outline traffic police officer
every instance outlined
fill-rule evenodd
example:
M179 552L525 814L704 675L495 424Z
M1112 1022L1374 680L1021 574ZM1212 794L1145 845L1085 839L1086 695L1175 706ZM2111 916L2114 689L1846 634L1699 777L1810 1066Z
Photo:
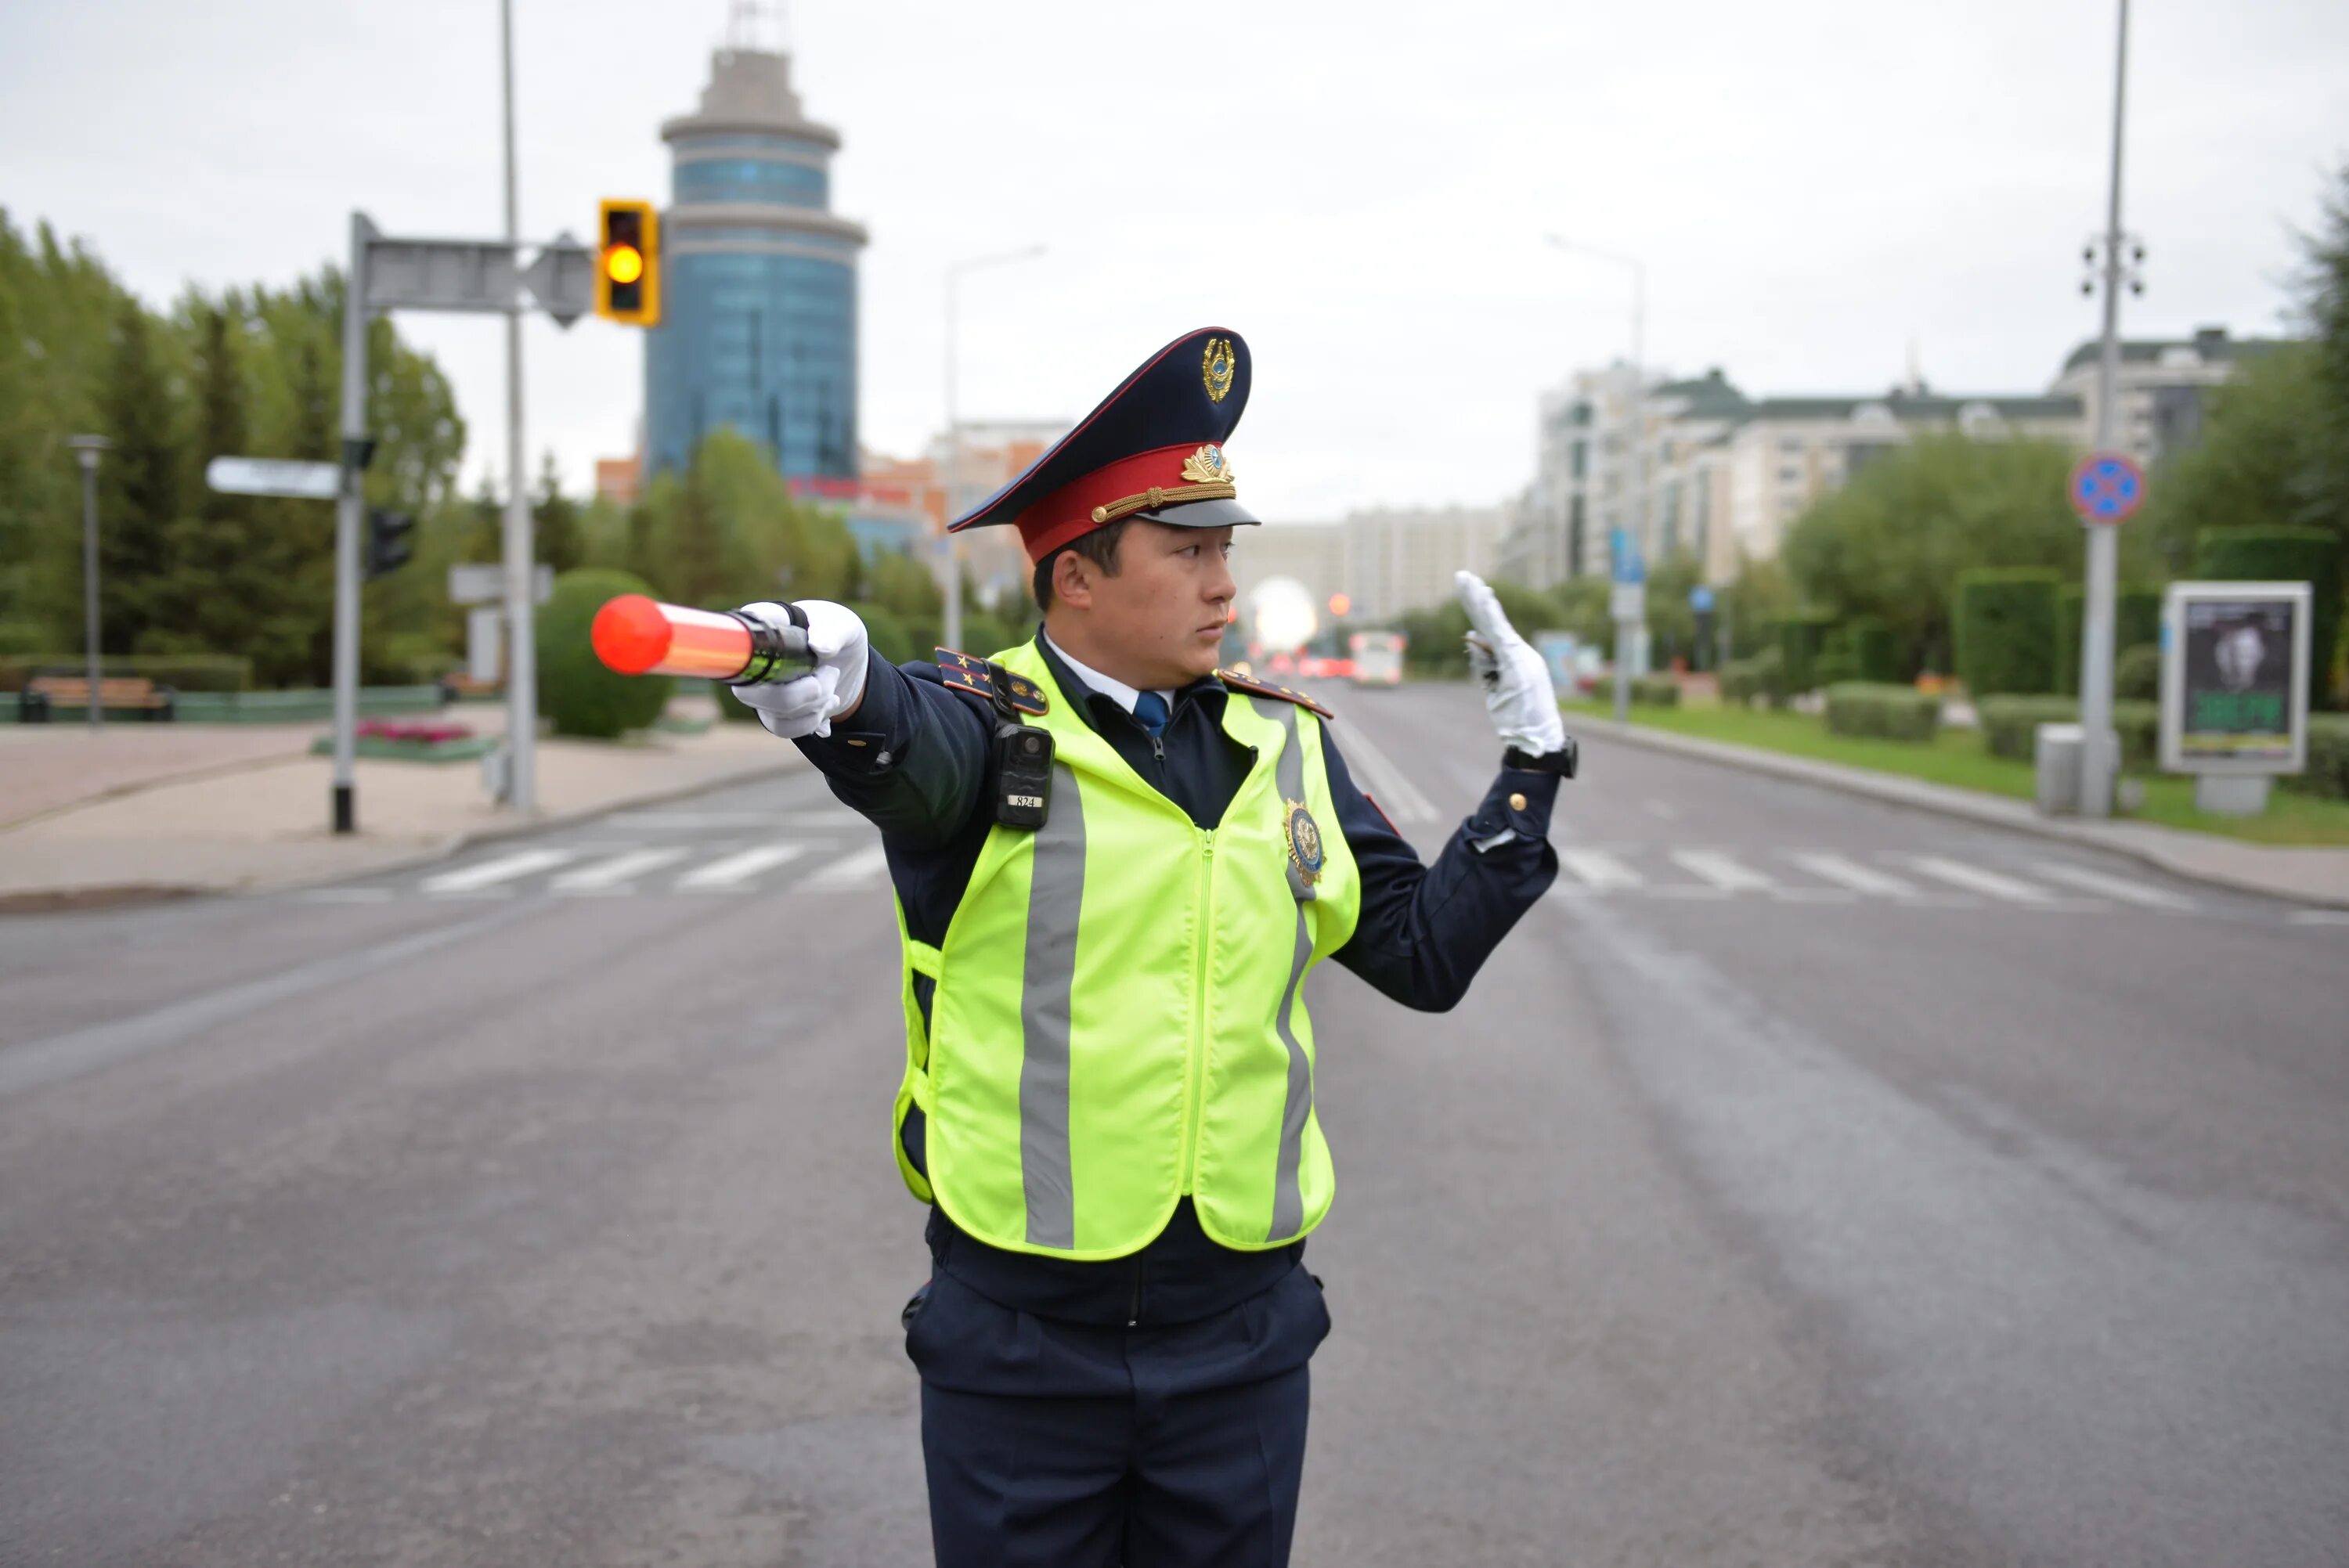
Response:
M1547 670L1478 579L1461 573L1473 659L1506 751L1487 797L1428 867L1350 778L1325 711L1307 696L1215 668L1237 591L1226 562L1234 526L1254 523L1224 448L1250 392L1249 352L1238 335L1215 327L1184 336L1151 358L1022 476L952 527L1017 526L1030 561L1044 624L1033 640L985 659L951 650L900 667L873 655L854 614L825 602L746 606L745 614L805 624L820 664L795 681L734 688L882 832L903 933L906 1070L895 1104L895 1154L905 1183L929 1208L933 1278L907 1306L907 1351L921 1373L923 1436L936 1554L940 1564L1279 1564L1288 1558L1307 1429L1308 1360L1330 1326L1319 1284L1299 1262L1332 1197L1332 1162L1315 1109L1318 1045L1301 990L1313 966L1332 959L1406 1006L1444 1011L1557 871L1546 830L1558 781L1573 766Z

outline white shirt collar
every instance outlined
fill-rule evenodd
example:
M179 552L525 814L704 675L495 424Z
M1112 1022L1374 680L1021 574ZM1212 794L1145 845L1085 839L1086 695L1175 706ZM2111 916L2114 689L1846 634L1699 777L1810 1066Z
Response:
M1068 653L1066 649L1044 634L1044 640L1074 674L1091 689L1113 700L1131 715L1134 712L1140 693L1137 688L1094 670ZM1174 693L1171 689L1159 691L1171 715Z

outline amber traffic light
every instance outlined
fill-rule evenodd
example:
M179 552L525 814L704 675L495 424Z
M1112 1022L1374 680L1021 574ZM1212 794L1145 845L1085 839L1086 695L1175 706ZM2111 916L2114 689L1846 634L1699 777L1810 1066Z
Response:
M597 315L627 325L652 326L659 321L657 211L651 202L638 201L607 200L600 202L595 283L595 309Z

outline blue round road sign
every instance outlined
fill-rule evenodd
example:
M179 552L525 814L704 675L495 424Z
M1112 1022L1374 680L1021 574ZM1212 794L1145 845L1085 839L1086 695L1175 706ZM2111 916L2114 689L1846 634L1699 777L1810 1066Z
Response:
M1710 586L1699 585L1691 589L1689 599L1692 611L1700 614L1711 612L1714 606L1714 595Z
M2143 502L2146 488L2145 471L2131 458L2119 453L2099 452L2084 457L2072 470L2067 489L2071 505L2085 523L2116 524L2134 513Z

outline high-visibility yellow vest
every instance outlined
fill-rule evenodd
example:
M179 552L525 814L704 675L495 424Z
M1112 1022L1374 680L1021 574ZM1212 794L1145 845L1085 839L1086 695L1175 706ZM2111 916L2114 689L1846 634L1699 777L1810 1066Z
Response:
M1206 831L1139 776L1063 701L1038 648L1028 644L996 657L1053 697L1040 723L1057 747L1048 822L1040 830L992 829L940 946L905 939L908 1068L895 1103L897 1161L909 1188L976 1238L1003 1249L1089 1261L1128 1255L1155 1238L1186 1192L1206 1233L1226 1246L1254 1251L1292 1243L1325 1215L1334 1191L1330 1158L1314 1109L1315 1038L1301 993L1305 975L1350 937L1360 908L1359 872L1336 822L1317 715L1290 702L1231 691L1223 728L1257 756L1219 824ZM925 1113L926 1180L904 1153L903 1122L914 1104ZM916 974L936 981L927 1029L914 996Z

